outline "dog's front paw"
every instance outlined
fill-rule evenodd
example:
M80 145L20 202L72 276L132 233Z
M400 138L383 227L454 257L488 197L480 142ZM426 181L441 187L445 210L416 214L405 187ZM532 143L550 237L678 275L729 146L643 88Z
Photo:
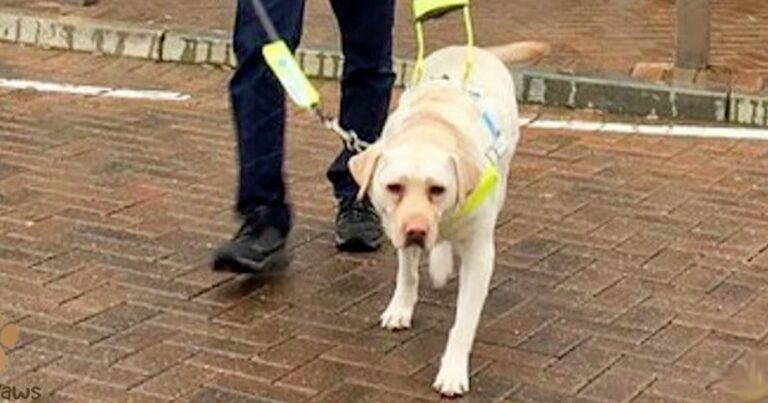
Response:
M381 327L391 330L401 330L410 328L413 314L413 306L409 307L404 307L400 304L391 302L384 312L380 315L381 323Z
M441 365L435 381L433 385L434 389L443 395L448 397L459 396L469 391L469 385L468 366L457 363L451 363L443 362Z

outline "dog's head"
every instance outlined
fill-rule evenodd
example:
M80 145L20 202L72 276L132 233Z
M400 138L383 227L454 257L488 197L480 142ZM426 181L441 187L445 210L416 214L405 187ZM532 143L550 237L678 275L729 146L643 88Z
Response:
M360 199L367 194L381 216L384 228L395 247L402 248L414 246L429 250L433 247L438 239L439 223L446 213L454 211L477 186L482 172L473 159L458 147L432 141L420 141L416 140L389 144L385 141L378 142L365 151L351 158L349 165L352 175L360 187ZM421 125L406 130L414 133L399 133L405 138L422 139L426 138L441 139L440 127L432 125Z

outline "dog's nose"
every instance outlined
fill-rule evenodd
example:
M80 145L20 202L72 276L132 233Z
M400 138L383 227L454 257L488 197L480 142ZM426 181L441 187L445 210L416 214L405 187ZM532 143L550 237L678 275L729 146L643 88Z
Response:
M417 246L423 248L425 247L428 233L429 224L426 218L420 215L415 214L406 218L403 224L403 232L405 236L405 246Z
M406 231L406 236L405 242L406 246L417 246L423 248L425 247L425 243L427 234L426 230L417 228L413 228L415 229L410 229Z

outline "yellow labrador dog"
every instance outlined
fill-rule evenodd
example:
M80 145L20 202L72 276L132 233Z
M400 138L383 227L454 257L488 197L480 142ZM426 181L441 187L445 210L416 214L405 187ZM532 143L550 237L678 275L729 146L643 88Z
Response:
M458 297L456 315L433 387L444 395L459 395L469 390L469 357L482 309L486 298L494 264L494 227L505 198L508 170L519 136L518 113L513 79L505 63L519 63L542 58L548 51L548 45L536 42L522 42L494 48L475 50L474 69L468 82L463 81L466 47L449 47L435 52L426 59L423 79L403 94L398 107L390 116L380 139L365 151L352 158L349 163L351 173L360 187L360 198L367 194L381 216L385 231L398 251L399 265L394 295L381 317L381 326L393 330L409 328L418 297L419 263L422 254L429 254L429 272L435 287L442 287L452 274L454 252L460 260ZM496 185L479 194L475 194L489 164L495 164L499 175ZM464 211L465 204L472 197L478 205L469 211Z

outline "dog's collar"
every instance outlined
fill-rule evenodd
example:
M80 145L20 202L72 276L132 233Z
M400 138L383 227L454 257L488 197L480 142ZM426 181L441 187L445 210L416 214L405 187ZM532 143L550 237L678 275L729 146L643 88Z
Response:
M481 116L481 123L487 130L490 136L490 145L484 155L484 168L479 182L473 192L469 194L464 202L455 210L454 218L463 218L475 212L492 194L499 182L501 176L499 171L498 164L500 152L497 148L498 140L501 134L500 128L497 124L492 112L487 106L483 98L483 93L478 89L472 88L466 84L458 83L448 75L431 78L437 80L443 80L455 83L463 89L473 101Z

